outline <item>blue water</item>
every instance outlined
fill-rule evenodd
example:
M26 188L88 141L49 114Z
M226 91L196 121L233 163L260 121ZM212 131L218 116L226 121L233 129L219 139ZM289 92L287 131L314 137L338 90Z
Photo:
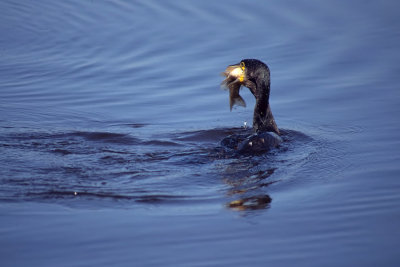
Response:
M398 84L400 53L399 4L395 1L330 1L131 1L1 1L0 10L0 266L386 266L398 266L400 262L400 193L400 92ZM281 147L263 155L239 155L222 148L219 142L231 133L245 133L244 123L251 125L255 100L247 88L241 91L248 108L237 107L230 113L228 93L220 89L221 73L228 65L237 63L244 58L257 58L267 63L271 71L271 108L284 140Z

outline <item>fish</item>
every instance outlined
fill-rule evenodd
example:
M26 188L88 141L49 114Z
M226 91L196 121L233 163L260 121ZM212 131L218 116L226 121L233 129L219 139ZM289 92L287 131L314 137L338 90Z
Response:
M233 106L237 105L238 106L246 107L246 104L244 100L240 95L239 92L241 88L243 80L244 74L244 73L243 69L242 69L236 65L231 65L233 66L228 66L225 71L221 73L221 75L227 77L222 81L221 85L223 88L229 90L229 94L230 110L232 110Z

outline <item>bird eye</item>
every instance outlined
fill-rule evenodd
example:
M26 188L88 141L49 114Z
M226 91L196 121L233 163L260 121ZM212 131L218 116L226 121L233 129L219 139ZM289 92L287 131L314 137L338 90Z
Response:
M242 70L245 70L245 64L246 63L242 62L240 64Z

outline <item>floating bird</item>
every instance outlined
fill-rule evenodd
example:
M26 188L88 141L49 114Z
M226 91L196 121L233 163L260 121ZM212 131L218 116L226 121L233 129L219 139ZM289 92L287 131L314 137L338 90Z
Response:
M237 142L234 140L223 140L222 143L229 143L231 148L233 142L235 148L242 152L262 152L278 146L283 141L280 137L280 132L273 117L269 103L270 89L270 72L268 66L264 63L256 59L243 59L240 63L228 66L222 74L225 78L221 84L229 90L230 110L235 105L246 107L246 103L239 93L242 86L247 87L255 97L256 101L253 118L253 134L245 138L237 138ZM235 137L230 136L229 138L235 139Z

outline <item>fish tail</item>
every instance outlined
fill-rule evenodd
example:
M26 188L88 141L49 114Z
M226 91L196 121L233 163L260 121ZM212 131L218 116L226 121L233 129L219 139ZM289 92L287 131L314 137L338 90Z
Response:
M236 95L235 97L231 97L230 100L230 109L231 111L234 105L245 107L246 107L246 104L244 100L240 95Z

